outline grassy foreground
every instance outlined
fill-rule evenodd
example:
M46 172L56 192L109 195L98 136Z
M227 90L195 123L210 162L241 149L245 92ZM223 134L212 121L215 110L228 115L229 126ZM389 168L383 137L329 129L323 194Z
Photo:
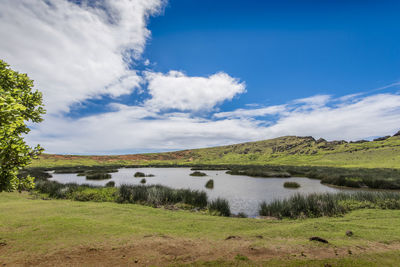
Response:
M217 217L184 211L171 211L132 204L81 202L65 200L47 200L35 199L27 193L3 193L0 196L0 263L10 265L82 265L89 266L110 265L173 265L186 264L216 266L272 265L277 266L323 266L328 263L334 266L397 266L400 259L400 211L367 209L354 211L342 217L295 220L276 220ZM312 236L318 236L328 240L330 244L325 244L307 240ZM345 234L349 229L355 234L349 237Z

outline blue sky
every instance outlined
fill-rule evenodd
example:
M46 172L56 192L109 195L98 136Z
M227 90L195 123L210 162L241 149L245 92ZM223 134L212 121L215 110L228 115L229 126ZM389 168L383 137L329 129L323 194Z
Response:
M171 69L183 70L189 75L207 75L222 70L245 81L249 92L236 101L227 103L223 107L234 108L250 103L265 104L285 103L290 100L317 94L345 95L373 89L399 80L400 58L400 19L399 15L400 2L395 1L199 1L172 0L167 6L163 15L150 19L149 27L153 35L145 51L146 57L156 64L154 69L165 72Z
M42 125L32 125L32 131L28 138L29 143L41 143L49 153L84 154L109 154L163 151L219 145L270 138L286 135L309 135L331 139L354 140L395 133L400 126L400 74L400 1L265 1L157 0L80 1L52 0L47 1L5 0L0 6L0 33L7 37L0 47L2 58L15 69L26 73L35 80L36 87L43 92L48 112Z

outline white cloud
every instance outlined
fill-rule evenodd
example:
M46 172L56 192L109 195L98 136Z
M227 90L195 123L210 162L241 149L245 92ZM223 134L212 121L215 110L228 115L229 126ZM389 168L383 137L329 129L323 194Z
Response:
M147 17L158 12L162 5L162 0L107 0L96 2L96 6L90 6L86 0L80 5L63 0L1 0L0 5L0 35L3 39L0 43L1 58L10 64L12 68L28 74L35 82L36 87L43 92L47 109L49 113L68 110L71 104L104 94L110 95L114 97L130 93L140 85L140 78L135 71L129 68L130 58L138 59L143 51L146 41L150 34L146 26Z
M162 151L174 149L181 149L219 145L260 138L256 123L244 120L223 120L215 121L199 118L192 118L185 113L176 113L159 115L143 107L132 107L121 105L113 105L115 111L82 118L74 120L58 116L50 116L37 128L32 130L27 137L30 143L39 143L46 147L46 153L65 153L106 154L121 151Z
M265 108L249 109L238 109L234 111L228 112L221 112L214 114L215 119L216 118L238 118L255 117L280 114L286 110L286 105L273 105L275 106L263 107Z
M400 126L400 94L350 95L337 98L327 95L318 95L291 101L286 104L213 113L218 105L245 92L245 83L222 72L205 77L190 77L179 71L171 71L166 74L152 71L145 72L144 77L130 67L132 62L140 60L150 33L146 26L148 16L158 13L163 6L164 0L121 0L83 1L80 5L64 0L0 0L0 45L1 57L15 69L27 73L35 81L36 87L43 92L48 113L43 123L32 126L32 132L26 137L30 144L42 143L48 153L78 153L89 154L123 152L157 151L204 147L265 139L286 135L309 135L331 139L342 139L351 140L391 134L397 131ZM126 106L116 102L109 105L112 111L76 119L69 118L61 111L68 112L70 106L91 98L107 95L115 97L130 93L146 83L150 97L137 106ZM198 115L205 111L212 115L207 119ZM155 66L153 62L144 59L144 66ZM375 90L379 90L400 85L395 83Z
M146 79L148 82L148 89L151 99L147 100L145 105L159 110L174 109L185 111L189 111L211 110L218 104L226 100L230 100L236 95L245 92L245 84L223 72L216 73L208 77L189 77L178 71L171 71L166 74L151 72L146 72Z
M317 107L312 103L302 103L299 109L299 101L295 100L285 105L267 107L263 109L236 110L230 114L216 113L217 120L194 117L188 113L173 113L161 114L154 112L149 106L129 106L118 104L113 104L114 111L75 120L51 116L27 136L31 144L40 143L46 148L48 153L73 153L96 154L121 152L162 151L205 147L268 139L281 136L290 135L322 137L331 140L343 139L348 140L354 140L377 136L392 134L398 131L400 127L400 95L394 94L379 94L360 98L350 103L342 103L337 99L332 99L323 105ZM269 109L279 118L273 122L255 118ZM239 116L242 112L247 116Z

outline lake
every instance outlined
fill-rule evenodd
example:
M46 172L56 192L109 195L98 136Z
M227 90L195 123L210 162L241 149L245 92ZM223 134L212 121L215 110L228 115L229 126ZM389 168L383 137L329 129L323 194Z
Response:
M139 171L148 174L153 174L155 177L145 177L148 185L160 184L174 188L187 188L206 191L210 199L214 199L221 196L229 201L232 213L236 214L242 212L250 216L258 216L258 211L259 203L263 201L270 202L275 199L286 198L298 193L305 194L316 193L345 191L345 190L326 186L320 183L320 180L299 177L285 178L257 178L253 177L227 174L223 171L202 171L208 176L198 177L189 176L193 171L188 168L121 168L115 173L111 173L112 179L98 181L90 180L86 180L85 176L78 176L75 174L58 174L52 173L53 178L49 179L63 183L68 183L72 182L80 184L104 185L110 181L114 181L117 186L124 184L140 184L141 178L137 178L133 177L134 173ZM289 189L282 187L285 181L295 181L302 186L297 189ZM210 179L214 179L214 189L209 189L205 188L205 184Z

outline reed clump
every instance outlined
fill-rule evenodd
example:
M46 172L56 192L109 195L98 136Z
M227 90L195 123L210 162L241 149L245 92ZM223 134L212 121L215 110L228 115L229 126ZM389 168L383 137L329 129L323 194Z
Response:
M202 177L203 176L207 176L207 174L203 172L198 171L195 171L189 175L192 176L197 176Z
M217 199L211 201L208 206L209 211L213 214L215 214L221 216L225 216L229 217L231 214L229 202L226 200L221 198L217 198Z
M102 180L111 179L111 174L105 173L95 173L91 174L87 174L86 177L87 180Z
M214 187L214 183L213 179L210 179L210 181L209 179L205 185L205 187L209 189L213 189Z
M146 177L145 173L141 172L136 172L134 175L134 177L138 177L136 178L141 177Z
M122 185L119 189L119 195L118 202L123 203L134 203L145 204L153 206L168 205L179 203L189 204L189 205L200 208L204 208L207 206L207 202L208 198L206 193L202 191L193 190L187 189L173 189L165 186L157 185L151 185L147 186L143 185Z
M282 185L286 188L293 188L295 189L300 187L300 184L296 182L286 182Z
M269 203L264 202L260 204L259 213L262 216L270 216L280 218L301 218L310 217L333 216L341 215L349 211L357 209L366 208L396 209L400 209L400 194L396 192L357 192L353 193L318 193L307 195L298 194L286 199L276 200Z

